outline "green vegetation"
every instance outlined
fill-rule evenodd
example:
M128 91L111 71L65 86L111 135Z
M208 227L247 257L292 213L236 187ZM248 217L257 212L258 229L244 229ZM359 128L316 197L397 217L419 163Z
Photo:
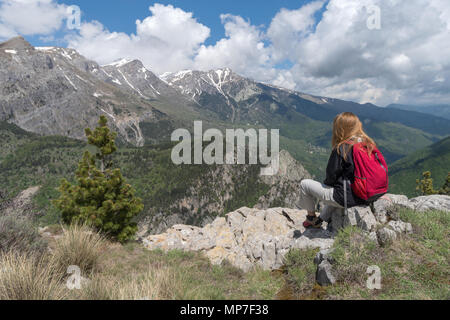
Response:
M101 116L97 127L93 133L90 129L85 129L89 144L95 146L98 150L94 158L89 151L85 152L76 172L76 184L73 185L64 178L59 189L61 197L52 202L62 213L62 217L65 223L90 223L99 230L123 242L133 238L137 230L137 224L132 219L143 209L142 200L134 196L135 192L131 185L126 184L120 170L112 168L111 155L117 150L115 143L116 133L111 133L107 125L107 117ZM95 159L99 161L100 169L97 168Z
M428 171L423 173L423 179L421 180L417 179L416 181L417 185L416 190L421 192L422 195L433 195L435 194L450 195L450 173L448 173L445 183L440 189L436 190L434 189L433 180L431 177L431 173L432 172Z
M440 212L436 211L424 213L404 209L398 213L401 219L412 224L414 231L411 235L406 235L395 241L388 247L380 247L374 242L369 240L360 229L353 227L346 228L339 233L335 242L332 257L335 261L333 265L333 273L338 281L335 285L324 288L319 287L314 284L314 278L302 270L316 270L312 261L313 252L305 251L293 251L288 256L285 271L289 290L284 289L284 293L288 292L291 298L334 299L450 299L450 287L448 283L450 272L448 256L450 247L450 215L446 212ZM370 290L365 286L369 275L366 273L368 266L377 265L381 271L381 290Z
M429 171L432 175L434 179L433 182L435 186L440 186L444 185L450 171L450 137L418 151L396 162L389 167L390 175L390 193L404 194L410 197L421 195L420 191L416 190L416 180L421 177L423 173Z
M232 181L223 181L221 170L225 170L223 166L194 165L175 165L171 160L172 143L162 143L157 145L148 145L140 148L123 146L111 155L110 161L120 168L124 178L136 189L136 196L143 199L144 209L137 219L138 220L160 213L167 214L175 213L184 214L192 213L197 219L188 218L190 223L200 224L204 217L217 216L221 212L208 212L207 204L214 204L223 197L225 191L229 192L229 200L224 203L226 210L232 211L241 207L255 204L258 198L267 192L268 186L257 181L260 166L238 166L231 170ZM41 225L50 225L62 221L61 212L49 203L60 196L58 189L61 179L67 179L69 183L76 184L75 174L80 157L85 151L96 154L95 148L85 142L63 137L43 137L26 132L16 126L0 122L0 135L9 137L0 141L0 193L7 195L4 199L0 197L0 203L16 196L19 192L32 186L42 186L34 199L34 205L40 214L39 219ZM194 211L190 208L178 204L186 197L196 197L204 201L203 206Z

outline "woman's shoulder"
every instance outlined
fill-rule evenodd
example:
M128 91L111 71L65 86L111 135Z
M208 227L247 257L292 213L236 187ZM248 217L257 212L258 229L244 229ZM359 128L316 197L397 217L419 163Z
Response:
M339 146L339 151L338 153L336 148L335 150L339 155L343 155L348 153L349 151L350 153L353 147L353 144L349 143L344 143Z

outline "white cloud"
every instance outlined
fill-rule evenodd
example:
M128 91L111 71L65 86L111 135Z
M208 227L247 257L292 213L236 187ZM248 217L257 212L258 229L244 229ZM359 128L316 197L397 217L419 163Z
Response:
M296 57L298 66L294 78L298 87L316 94L328 93L336 97L347 97L360 102L371 102L383 105L393 102L418 103L435 103L435 92L442 92L441 101L450 102L450 92L444 93L442 86L449 83L450 63L450 42L449 23L450 2L438 0L389 1L373 0L331 0L328 5L316 30L303 39L298 39ZM371 5L378 5L381 10L381 30L370 30L367 26L367 20L371 13L366 10ZM440 82L433 81L438 73Z
M270 53L264 44L264 33L258 28L250 24L250 21L246 21L241 17L228 14L220 16L224 25L226 38L220 40L214 45L208 46L202 45L197 54L194 60L194 68L202 70L208 70L216 68L227 67L232 68L235 72L242 73L250 77L261 79L270 79L273 75L274 71L270 64Z
M67 5L59 4L52 0L0 0L0 39L6 39L19 34L24 36L31 35L45 35L50 34L60 29L63 21L66 17Z
M323 7L325 1L314 1L296 10L281 9L273 19L267 31L267 34L272 44L273 51L272 58L274 62L281 61L284 59L288 59L294 56L302 39L307 35L313 31L313 27L316 22L314 14Z
M192 13L186 12L171 5L165 6L158 3L149 8L152 15L142 21L136 20L136 34L129 35L121 32L110 32L99 22L83 23L78 35L68 37L69 45L88 57L102 63L108 63L121 58L138 58L149 68L158 73L178 70L191 67L193 62L192 57L196 55L200 45L210 36L210 29L196 21Z

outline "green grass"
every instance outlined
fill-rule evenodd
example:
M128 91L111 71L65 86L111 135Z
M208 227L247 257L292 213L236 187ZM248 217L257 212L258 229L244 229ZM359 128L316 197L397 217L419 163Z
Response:
M169 284L170 289L159 293L159 299L215 300L250 299L272 299L280 289L283 283L282 277L273 274L269 271L257 269L248 273L244 273L226 262L221 265L211 265L208 259L201 254L174 250L166 253L160 250L152 251L147 250L135 243L130 243L124 246L117 245L110 248L102 258L102 272L97 276L106 279L116 279L119 283L121 279L137 279L147 273L150 269L164 270L165 276L177 280Z
M291 297L310 297L324 299L424 299L450 299L450 267L449 263L450 235L450 216L448 212L434 211L423 213L403 209L399 213L401 219L412 224L414 232L410 235L404 235L387 247L380 247L365 236L360 229L352 227L346 228L339 233L336 239L332 256L335 260L333 271L337 281L335 285L324 288L314 287L314 279L304 270L314 270L311 260L312 253L307 251L295 251L290 253L287 260L286 279L290 286L289 292ZM368 277L366 273L368 266L377 265L381 271L381 290L370 290L365 286Z

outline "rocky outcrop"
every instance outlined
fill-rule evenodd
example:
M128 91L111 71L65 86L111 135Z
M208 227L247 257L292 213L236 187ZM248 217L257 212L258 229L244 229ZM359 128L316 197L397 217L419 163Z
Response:
M414 209L418 211L423 212L431 210L437 210L446 211L450 212L450 196L444 195L432 195L430 196L423 196L415 198L410 200L410 204L412 205Z
M334 242L330 233L324 229L314 230L305 230L302 224L306 217L306 211L289 209L276 208L264 210L246 208L242 208L216 220L203 228L181 225L174 226L163 234L150 236L142 240L144 244L148 249L203 251L213 264L219 264L226 259L235 266L246 271L256 265L266 269L276 269L282 266L285 254L292 248L304 249L309 248L319 248L323 249L330 248Z
M268 209L250 208L245 207L217 218L211 223L202 228L184 225L175 225L162 234L149 236L141 240L148 249L199 251L204 252L213 264L219 264L226 259L235 266L245 271L249 270L254 266L259 266L265 269L276 269L282 266L285 254L292 249L321 248L315 262L318 266L317 278L323 285L332 284L334 280L331 270L332 262L329 257L329 250L334 242L333 237L339 229L349 226L356 226L364 230L369 239L376 242L381 246L385 246L400 237L413 231L411 224L400 221L396 213L400 207L422 210L424 204L433 203L435 209L449 211L445 206L450 197L446 196L439 196L444 201L438 205L435 196L418 198L410 200L403 196L389 194L376 201L372 207L358 207L350 208L347 215L340 209L334 210L331 221L320 229L305 229L302 224L306 217L306 211L300 210L277 208Z
M21 215L25 215L29 216L33 210L33 206L32 201L33 198L40 189L39 185L34 187L31 187L23 191L18 195L14 198L8 201L6 201L0 204L0 213L7 215L12 214Z

